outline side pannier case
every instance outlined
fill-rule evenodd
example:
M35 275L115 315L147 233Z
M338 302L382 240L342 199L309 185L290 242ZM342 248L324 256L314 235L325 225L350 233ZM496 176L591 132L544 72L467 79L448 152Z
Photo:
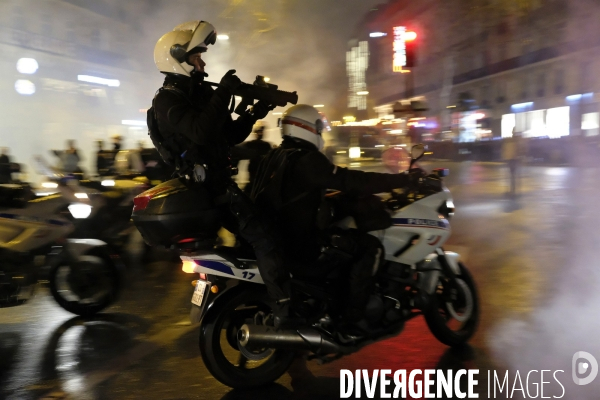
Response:
M136 196L132 216L132 220L148 245L178 246L188 243L193 243L203 246L212 246L217 238L217 233L221 225L220 214L218 209L214 207L207 190L200 184L191 184L183 179L178 178L163 183Z

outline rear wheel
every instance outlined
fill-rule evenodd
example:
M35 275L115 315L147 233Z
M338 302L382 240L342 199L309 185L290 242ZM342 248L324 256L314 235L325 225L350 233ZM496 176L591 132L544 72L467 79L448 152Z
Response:
M268 297L265 290L250 290L242 292L224 304L217 310L216 317L208 321L204 321L201 328L199 344L202 357L206 366L213 376L222 383L233 388L245 388L261 386L273 382L286 372L294 358L295 354L293 350L271 349L267 348L253 351L238 347L237 332L242 325L247 324L259 323L272 312L268 302Z
M467 342L475 332L479 321L479 303L475 283L470 273L463 264L459 262L460 274L456 275L455 281L441 275L439 280L437 290L431 297L430 304L423 314L431 331L440 342L453 347L459 346Z
M66 263L61 263L53 267L50 272L49 283L51 294L60 306L69 312L85 317L94 315L110 305L115 301L119 292L119 279L118 272L107 255L95 254L80 256L74 266Z

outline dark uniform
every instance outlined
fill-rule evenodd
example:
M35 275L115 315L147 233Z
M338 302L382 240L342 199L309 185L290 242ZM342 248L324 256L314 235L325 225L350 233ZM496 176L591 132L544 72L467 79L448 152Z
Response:
M9 156L5 154L1 154L0 157L0 183L9 183L12 179L10 160Z
M317 262L322 256L322 247L331 244L333 238L350 252L353 256L348 276L348 291L346 317L351 320L357 320L362 316L371 288L372 277L384 257L382 246L378 239L371 235L355 230L331 233L322 229L317 223L319 210L323 203L326 189L333 189L341 191L348 195L361 196L384 192L407 186L411 177L406 174L395 174L373 173L343 168L334 165L312 144L306 141L285 137L282 145L268 154L259 168L253 193L259 205L268 208L280 209L277 214L278 227L285 239L284 249L286 259L295 260L290 263L293 275L315 275L311 268L328 268L325 264ZM264 175L274 175L265 167L283 154L287 159L279 190L268 189ZM383 223L392 223L388 213L382 210L388 220ZM376 229L382 229L388 226L381 226Z
M251 157L249 158L248 171L251 180L253 176L254 176L262 159L272 148L270 144L258 137L257 139L247 142L244 144L246 148L251 153Z
M273 230L256 211L254 206L235 184L231 177L230 147L246 140L256 120L253 115L246 113L234 121L228 110L231 94L225 87L219 87L214 90L209 84L185 76L168 74L162 86L178 90L160 90L153 101L160 134L175 148L170 149L183 159L183 163L196 163L206 166L206 179L203 183L214 198L216 205L221 208L225 227L235 233L238 227L240 236L253 246L261 274L271 297L275 299L289 299L289 272L283 268L282 256L275 243Z
M262 133L257 139L239 144L232 149L232 155L236 164L241 160L249 160L248 167L249 182L254 182L254 177L258 169L259 164L263 158L272 148L271 144L263 140L262 141ZM245 193L250 194L251 186L249 183L244 189Z

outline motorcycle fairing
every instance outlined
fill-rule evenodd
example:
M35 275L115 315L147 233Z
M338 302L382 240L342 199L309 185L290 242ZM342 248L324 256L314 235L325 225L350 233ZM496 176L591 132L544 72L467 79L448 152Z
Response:
M181 261L190 261L195 263L194 270L195 273L201 273L226 277L260 284L264 284L263 280L256 264L252 263L250 268L244 269L235 268L234 264L215 254L208 254L189 257L187 256L181 256ZM243 261L252 261L250 260L240 260Z

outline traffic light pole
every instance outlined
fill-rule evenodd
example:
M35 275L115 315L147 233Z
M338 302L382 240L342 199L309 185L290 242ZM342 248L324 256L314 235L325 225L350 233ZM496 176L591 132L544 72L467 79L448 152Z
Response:
M411 99L414 95L414 73L412 69L411 70L407 70L409 71L403 75L405 75L405 85L406 89L405 92L407 99Z

